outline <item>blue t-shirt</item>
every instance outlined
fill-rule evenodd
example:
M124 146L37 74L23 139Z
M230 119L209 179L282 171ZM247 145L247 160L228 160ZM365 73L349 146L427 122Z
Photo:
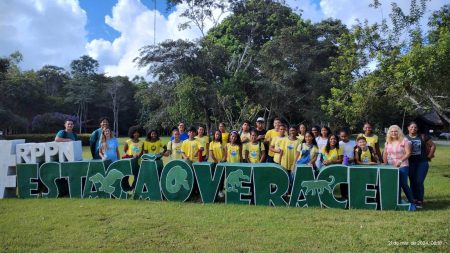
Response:
M106 141L107 149L102 151L107 160L115 161L119 159L117 156L117 152L116 151L118 147L118 142L116 138L113 138Z
M187 133L185 132L182 134L180 134L180 142L184 142L182 141L189 139L189 137ZM174 138L172 135L170 138L171 142L172 140L173 142Z
M65 130L61 130L57 132L56 137L68 139L70 139L74 141L76 141L77 140L76 135L72 132L66 132Z

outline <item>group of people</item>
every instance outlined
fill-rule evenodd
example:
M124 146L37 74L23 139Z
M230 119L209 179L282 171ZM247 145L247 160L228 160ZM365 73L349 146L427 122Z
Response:
M137 125L130 127L127 140L123 149L125 155L121 158L139 158L144 154L157 154L175 159L183 159L191 161L210 161L216 163L228 162L233 163L245 162L250 163L272 162L281 165L287 172L292 183L296 169L296 164L307 164L313 166L317 172L324 166L333 164L358 165L366 165L385 164L399 168L399 182L408 200L415 207L422 207L424 195L424 182L429 166L428 162L433 158L436 146L428 135L419 132L418 124L411 122L408 126L408 134L404 135L400 127L396 125L389 126L383 151L381 153L378 136L373 131L371 123L364 123L363 132L356 137L356 141L350 139L350 135L348 129L341 129L336 135L327 127L312 126L309 130L305 123L298 126L287 126L278 118L273 119L273 129L266 131L264 118L258 117L254 128L249 120L243 122L240 131L233 130L228 133L225 123L220 123L214 132L211 141L204 126L186 128L185 124L181 121L173 130L169 141L166 145L162 143L156 130L150 130L146 135L146 140L141 140L140 129ZM109 120L103 117L100 121L100 127L92 133L90 137L91 151L93 159L114 160L120 159L118 142L109 128ZM73 131L73 123L69 119L65 124L65 129L58 132L54 141L69 141L76 140L77 136ZM340 188L343 194L347 191L344 186ZM408 179L411 185L409 188Z

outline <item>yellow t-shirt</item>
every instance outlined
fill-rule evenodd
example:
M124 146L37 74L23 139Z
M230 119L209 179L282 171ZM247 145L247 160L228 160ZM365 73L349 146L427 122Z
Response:
M280 146L281 142L287 137L282 137L278 136L273 138L270 145L275 147L275 149L281 148ZM275 153L271 152L273 153L274 162L280 164L280 153Z
M343 156L343 149L341 148L337 149L337 148L332 149L328 152L326 152L326 146L324 146L321 151L324 162L326 159L327 161L334 160L338 158L338 156Z
M271 144L274 139L274 138L279 137L279 132L274 129L270 129L272 130L267 131L265 136L265 140L268 140L270 137L270 143L268 144ZM268 155L272 157L274 157L274 155L275 153L269 150Z
M297 138L300 142L301 143L302 143L305 137L304 135L299 134L297 137Z
M173 141L169 141L167 145L167 150L171 151L170 158L174 160L179 159L183 159L182 154L181 147L183 142L179 141L181 142L176 143Z
M305 143L300 143L297 148L297 152L299 152L300 153L299 160L302 158L303 152L304 151L309 150L310 154L310 159L312 160L317 156L318 152L319 154L318 147L311 144L313 146L311 147L309 146Z
M209 146L209 150L212 151L214 156L218 161L219 162L223 159L224 155L224 151L223 144L220 142L212 141Z
M374 150L375 148L375 146L378 142L378 137L377 135L373 135L370 137L365 136L365 134L362 134L362 133L358 135L358 137L362 136L365 137L367 142L368 146L371 146Z
M209 143L209 136L208 136L205 135L201 137L197 136L194 138L201 143L200 144L204 147L205 147L207 146L205 145Z
M240 135L241 141L243 143L245 142L243 141L250 142L250 132L245 133L243 131Z
M281 150L283 150L283 154L281 158L281 166L287 170L291 170L292 166L295 162L295 153L301 141L297 140L290 140L287 138L283 138L279 145L280 145Z
M222 144L225 145L228 143L229 135L229 133L227 132L223 133L222 134Z
M126 154L132 156L136 156L140 155L141 151L142 151L143 141L140 141L140 139L137 143L132 140L133 139L128 139L126 142L128 146L128 149Z
M244 152L245 154L245 151L248 151L248 159L250 163L259 163L262 155L262 151L265 151L265 148L263 143L257 142L256 144L252 143L248 143L245 145Z
M239 150L239 145L233 145L230 143L228 143L227 146L227 162L232 163L237 163L241 162L241 160Z
M365 151L363 150L362 150L360 158L360 162L365 163L363 164L367 164L372 161L372 156L370 151L368 147Z
M181 149L182 153L183 153L187 156L190 161L194 161L197 157L197 162L198 160L198 150L202 147L203 147L200 142L194 139L195 140L191 140L187 139L188 140L183 141Z
M147 151L148 154L158 154L160 153L163 146L161 140L155 141L157 142L152 142L145 140L144 143L144 151Z

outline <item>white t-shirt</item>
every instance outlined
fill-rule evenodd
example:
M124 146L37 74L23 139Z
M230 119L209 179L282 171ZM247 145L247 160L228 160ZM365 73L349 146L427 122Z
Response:
M326 139L328 138L324 139L323 138L319 136L315 138L317 139L316 140L318 147L319 152L321 152L322 148L325 146L326 146L328 139Z
M356 146L356 142L354 140L350 140L346 143L342 141L339 142L339 147L344 150L343 151L344 157L345 155L350 159L354 159L354 147Z

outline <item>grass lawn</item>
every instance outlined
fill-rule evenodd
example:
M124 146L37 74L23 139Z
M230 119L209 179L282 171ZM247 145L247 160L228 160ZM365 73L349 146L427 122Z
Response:
M280 252L363 252L409 251L450 252L450 146L439 145L426 180L426 197L424 209L416 212L394 211L377 211L301 208L246 206L217 204L179 203L163 201L145 201L98 199L37 199L31 200L9 199L0 200L0 252L92 251L109 252L149 251L154 252ZM88 149L83 153L86 159L90 157Z

